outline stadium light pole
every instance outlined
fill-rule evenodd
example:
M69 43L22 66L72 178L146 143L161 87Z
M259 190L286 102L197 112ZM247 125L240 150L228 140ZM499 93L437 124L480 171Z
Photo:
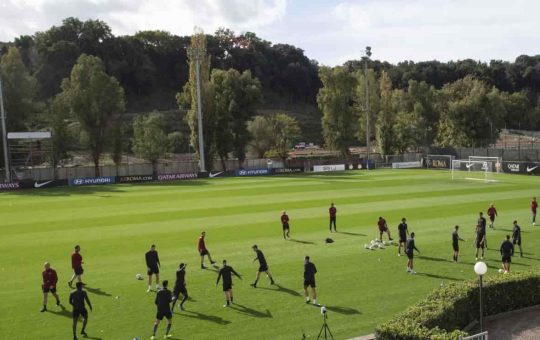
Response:
M10 172L9 159L8 155L7 140L6 119L4 107L3 96L2 84L1 73L0 76L0 111L2 127L2 134L3 148L5 167L5 178L6 182L11 182Z
M482 293L483 283L482 279L483 275L485 275L487 271L487 266L484 262L480 261L474 265L474 269L475 273L479 276L479 302L480 314L479 318L480 328L480 332L483 332L483 308Z
M367 65L370 58L372 54L370 45L365 48L364 65L364 74L365 78L364 82L365 88L365 101L366 123L366 148L367 152L366 163L366 169L369 170L370 156L370 126L369 111L370 110L369 103L369 88L368 73L368 69Z
M201 172L206 172L204 150L203 127L202 107L201 94L200 66L200 62L202 58L202 52L199 47L190 50L190 56L195 60L196 68L196 80L197 104L198 126L199 152L199 166Z

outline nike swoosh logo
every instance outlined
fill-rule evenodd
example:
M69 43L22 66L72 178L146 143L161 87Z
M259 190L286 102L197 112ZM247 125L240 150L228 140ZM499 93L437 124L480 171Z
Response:
M472 163L470 164L466 164L466 168L468 169L472 167L474 164Z
M34 186L35 188L39 188L44 186L54 181L51 181L53 180L41 183L35 182Z
M535 170L535 169L539 167L540 166L537 166L530 168L527 166L527 172L531 172Z
M222 171L223 172L219 172L212 174L211 172L209 175L210 178L214 178L214 177L218 176L224 172Z

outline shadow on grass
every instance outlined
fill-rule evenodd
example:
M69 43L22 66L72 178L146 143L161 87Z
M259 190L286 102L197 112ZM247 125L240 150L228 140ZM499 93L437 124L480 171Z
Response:
M315 245L315 242L309 241L300 240L294 239L290 238L292 239L290 239L288 240L294 242L298 243L305 244Z
M103 338L96 337L90 336L80 336L79 338L85 339L96 340L103 340ZM175 339L173 338L168 338L171 339Z
M420 255L416 256L420 259L425 260L439 262L455 262L449 259L440 258L436 257L432 257Z
M462 279L441 275L426 273L417 273L416 275L420 276L424 276L432 278L443 279L451 281L462 281Z
M293 296L301 296L301 294L296 291L295 290L284 287L278 284L274 284L274 287L277 287L277 289L270 288L264 287L258 287L256 288L261 289L276 292L280 292L292 295Z
M346 234L344 235L359 236L367 236L366 234L358 233L351 232L341 231L337 231L337 233Z
M327 310L333 312L345 315L350 315L363 314L358 310L350 307L336 306L325 306Z
M183 317L197 319L214 323L221 325L224 325L232 323L231 322L220 317L211 315L208 315L193 311L186 310L181 313L176 312L173 314L177 314Z
M264 313L251 308L237 303L235 303L230 306L231 310L232 309L242 314L243 314L259 318L274 318L268 309Z
M72 313L65 308L62 304L59 305L60 309L61 310L54 311L56 310L48 310L46 311L54 315L66 317L71 319L72 317Z
M94 294L102 296L112 296L112 295L106 292L101 290L101 288L93 288L88 286L84 286L85 290L86 290L91 293Z

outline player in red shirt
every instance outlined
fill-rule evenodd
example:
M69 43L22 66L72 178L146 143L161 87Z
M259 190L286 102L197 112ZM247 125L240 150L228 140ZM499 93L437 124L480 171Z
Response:
M45 261L44 266L44 270L42 273L43 282L42 286L43 296L43 309L42 307L41 312L47 311L47 299L49 291L55 298L56 300L56 305L59 306L60 304L59 297L56 292L56 288L58 277L56 271L50 267L50 263Z
M382 243L382 236L384 232L387 232L389 240L392 241L393 239L391 238L389 229L388 229L386 220L382 217L379 217L379 218L378 222L377 222L380 234L380 240Z
M284 239L290 238L289 233L290 235L289 219L288 214L287 216L286 211L283 211L283 212L280 219L282 224L283 234Z
M76 245L74 249L74 251L71 256L72 267L74 271L74 273L71 278L68 284L70 288L73 288L72 284L74 279L75 279L76 277L78 282L82 282L81 275L82 275L84 271L82 267L83 261L83 259L80 253L80 246Z
M212 259L210 254L205 245L205 233L204 230L198 240L198 249L201 259L201 269L205 269L204 262L204 256L207 255L210 261L211 265L215 265L215 263Z
M331 205L329 209L330 227L330 232L332 232L332 223L334 227L334 232L337 232L336 227L336 216L337 210L333 203L331 203Z
M490 228L494 228L494 225L495 217L498 216L497 211L493 204L494 203L491 203L487 211L487 213L490 219Z
M533 197L531 203L531 211L533 216L532 217L533 226L535 226L536 213L538 205L536 199L536 197Z

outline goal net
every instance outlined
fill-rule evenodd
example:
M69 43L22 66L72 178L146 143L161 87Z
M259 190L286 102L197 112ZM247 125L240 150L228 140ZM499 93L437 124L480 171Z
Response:
M488 182L496 181L493 178L494 163L489 161L457 160L452 160L451 172L453 180L476 180Z
M498 173L502 172L502 158L500 157L474 156L469 156L469 161L476 161L487 162L492 163L493 170Z

